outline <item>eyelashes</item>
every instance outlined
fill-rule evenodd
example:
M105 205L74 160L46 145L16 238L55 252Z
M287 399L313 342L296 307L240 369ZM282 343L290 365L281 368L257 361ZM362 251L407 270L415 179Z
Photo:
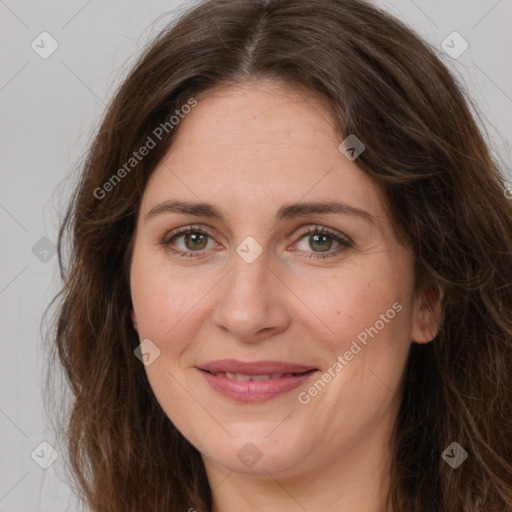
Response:
M315 226L308 228L297 235L299 237L298 241L293 244L296 245L305 239L306 241L306 245L310 244L313 239L316 244L319 240L322 244L326 239L330 239L339 245L335 250L319 251L305 251L301 249L301 252L304 252L309 255L305 258L314 259L324 259L338 256L349 248L353 248L353 244L347 237L320 226Z
M169 235L162 241L163 245L172 252L182 257L189 258L193 258L204 257L204 250L193 250L187 251L174 248L173 243L176 239L185 237L186 240L190 240L192 235L198 235L202 238L200 240L209 238L213 240L213 235L206 230L195 226L187 226L189 227L180 228ZM194 241L197 237L193 237Z
M212 249L207 247L209 242L214 240L214 235L206 227L191 225L175 230L167 235L161 242L164 247L176 256L183 258L199 258L206 257ZM301 243L305 238L307 246L318 243L325 247L327 241L328 249L319 251L309 251L302 249L292 249L293 252L305 253L305 258L321 260L338 256L349 248L353 248L354 246L350 239L341 234L331 230L322 226L311 226L294 235L298 238L293 244L293 247ZM178 239L182 239L185 245L185 249L176 248L175 244ZM328 242L330 240L339 245L335 250L331 250L333 244ZM191 243L194 249L187 250L186 243Z

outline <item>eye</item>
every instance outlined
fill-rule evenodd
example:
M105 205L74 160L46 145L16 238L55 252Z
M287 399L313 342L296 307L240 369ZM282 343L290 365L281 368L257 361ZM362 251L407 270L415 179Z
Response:
M194 226L189 226L180 228L172 233L162 241L162 244L172 251L174 253L184 257L199 257L204 249L211 249L212 247L208 247L208 243L213 241L212 235L205 230ZM181 243L176 243L176 240L181 240ZM172 246L174 245L178 245L177 249Z
M300 238L293 246L300 246L291 250L294 251L298 248L302 252L310 253L306 257L312 259L322 259L336 256L343 252L348 248L352 248L353 244L349 239L340 234L323 227L317 226L313 226L308 228L300 233ZM212 245L215 246L213 235L206 228L195 226L188 226L178 229L169 234L161 243L165 247L180 257L195 258L204 256L205 251L213 249ZM335 250L331 250L336 243ZM313 251L307 251L311 247Z
M313 259L322 259L339 255L339 253L343 252L348 248L352 248L353 244L349 239L324 227L317 226L308 228L305 232L302 232L299 241L294 244L302 251L308 252L307 249L311 248L315 250L306 257ZM337 248L333 251L332 250L333 244L337 244Z

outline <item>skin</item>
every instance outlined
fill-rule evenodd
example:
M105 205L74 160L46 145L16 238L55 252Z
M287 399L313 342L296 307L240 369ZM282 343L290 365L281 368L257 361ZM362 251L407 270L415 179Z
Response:
M422 294L414 293L413 254L397 242L384 208L382 189L337 149L340 142L326 104L314 94L274 82L260 81L213 90L198 98L198 105L182 120L174 143L154 172L144 192L137 222L131 271L132 319L141 341L149 338L160 351L159 357L145 367L152 390L169 419L201 453L213 493L213 511L335 511L382 512L389 483L390 438L404 383L404 369L411 343L429 343L438 329ZM264 402L239 403L220 396L208 384L196 367L221 357L252 361L268 359L305 364L321 370L307 385ZM361 332L373 325L396 303L403 306L324 388L306 404L298 402L298 393L307 389L343 355ZM374 215L375 223L347 214L314 214L276 222L276 211L287 202L339 200ZM192 225L211 230L197 258L180 257L163 244L177 228ZM155 205L170 199L210 202L224 212L224 220L169 212L145 221L145 216ZM353 241L353 247L345 249L330 237L324 246L301 233L306 227L324 227ZM264 251L249 264L235 250L247 236L252 236ZM262 456L251 468L236 455L250 441ZM183 236L173 239L173 248L194 253L196 247ZM311 259L329 245L331 258Z

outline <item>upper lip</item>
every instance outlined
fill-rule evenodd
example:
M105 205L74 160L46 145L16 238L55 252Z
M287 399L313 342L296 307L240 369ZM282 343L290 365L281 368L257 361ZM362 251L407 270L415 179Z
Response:
M253 375L262 375L274 373L303 373L312 370L317 370L313 366L277 361L267 360L252 362L246 362L233 359L223 359L209 362L201 365L197 368L211 372L223 372L244 374Z

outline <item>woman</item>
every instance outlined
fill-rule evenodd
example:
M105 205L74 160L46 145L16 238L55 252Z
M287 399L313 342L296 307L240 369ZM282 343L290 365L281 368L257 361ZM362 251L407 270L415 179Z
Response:
M159 36L143 54L112 100L88 157L60 234L59 252L68 231L72 242L55 337L57 352L74 394L68 431L70 460L82 499L93 511L207 511L342 510L407 512L509 510L512 506L512 377L512 208L503 181L456 82L430 48L400 22L360 0L217 0L198 4Z

